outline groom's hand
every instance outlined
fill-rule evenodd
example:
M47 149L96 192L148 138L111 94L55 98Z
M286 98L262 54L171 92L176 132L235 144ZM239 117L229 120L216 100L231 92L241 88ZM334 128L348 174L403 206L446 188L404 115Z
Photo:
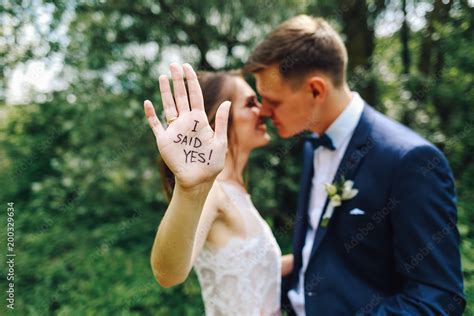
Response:
M293 254L286 254L288 255L283 255L281 258L281 276L284 277L290 274L293 270L293 264L294 258Z
M173 93L172 93L168 77L164 75L160 76L159 83L164 111L168 124L166 130L156 115L152 102L147 99L144 103L144 109L150 126L154 133L159 151L164 161L176 177L176 183L183 188L188 189L213 180L223 170L227 145L227 125L230 106L230 102L226 101L221 104L216 114L215 132L210 126L204 107L202 91L195 73L190 64L184 64L182 68L179 64L171 64L170 69L173 82ZM189 92L189 99L182 73L183 68Z

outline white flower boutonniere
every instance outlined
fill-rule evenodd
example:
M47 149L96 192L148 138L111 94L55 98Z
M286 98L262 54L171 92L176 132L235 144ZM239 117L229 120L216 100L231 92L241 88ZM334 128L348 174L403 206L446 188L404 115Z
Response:
M349 200L353 198L358 194L358 190L353 188L354 182L350 180L346 180L342 178L341 182L332 184L328 183L324 184L325 190L328 195L330 201L328 206L322 218L321 225L323 227L327 227L329 220L332 216L334 209L342 204L342 201Z

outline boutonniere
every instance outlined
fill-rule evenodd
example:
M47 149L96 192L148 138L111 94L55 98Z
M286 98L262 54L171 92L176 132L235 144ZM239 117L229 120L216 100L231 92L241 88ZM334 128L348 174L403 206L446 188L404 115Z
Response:
M323 227L327 227L327 226L335 208L341 205L343 201L349 200L353 198L358 194L358 190L353 188L354 182L350 180L346 181L343 177L339 183L336 182L332 184L328 183L324 183L324 187L330 201L328 206L322 218L321 225Z

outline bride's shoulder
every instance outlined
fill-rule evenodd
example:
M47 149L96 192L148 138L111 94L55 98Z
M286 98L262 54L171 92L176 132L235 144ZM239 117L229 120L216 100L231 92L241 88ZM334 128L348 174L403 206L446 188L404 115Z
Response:
M216 207L219 212L225 212L229 210L232 201L223 182L219 180L216 180L213 185L209 193L208 197L209 203Z
M207 208L212 208L216 210L222 209L223 201L225 198L225 194L222 189L219 183L220 182L216 180L211 188L207 197L206 202Z

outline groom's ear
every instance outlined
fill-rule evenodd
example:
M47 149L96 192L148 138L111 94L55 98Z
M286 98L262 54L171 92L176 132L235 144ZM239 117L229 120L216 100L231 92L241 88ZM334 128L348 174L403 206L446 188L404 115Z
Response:
M317 101L321 102L325 100L328 90L328 85L324 77L316 76L311 76L313 77L309 77L307 81L307 85L313 97Z

